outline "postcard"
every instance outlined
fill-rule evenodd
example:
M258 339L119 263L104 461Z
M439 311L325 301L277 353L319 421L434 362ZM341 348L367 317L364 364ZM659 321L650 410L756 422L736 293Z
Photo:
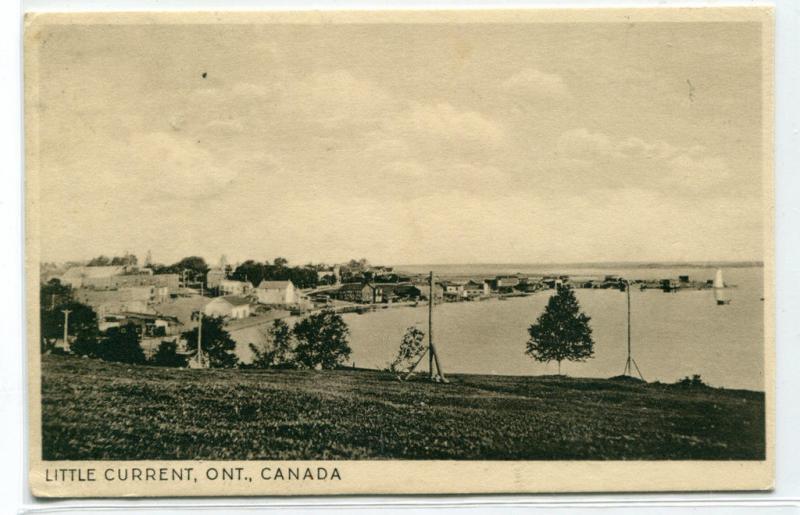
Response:
M770 490L774 465L774 290L772 160L773 10L753 7L349 12L39 13L26 16L24 41L29 484L36 497L66 497L501 493Z

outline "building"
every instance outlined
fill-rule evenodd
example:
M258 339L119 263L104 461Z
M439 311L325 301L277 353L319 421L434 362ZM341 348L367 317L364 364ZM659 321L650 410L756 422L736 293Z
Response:
M216 268L208 270L206 277L206 285L208 289L214 289L219 288L223 280L224 280L228 277L226 273L223 269Z
M138 271L134 273L125 273L118 275L91 275L83 277L81 281L81 286L98 290L109 290L130 287L140 287L149 286L166 287L170 295L178 290L180 285L180 276L177 274L152 274L150 269L144 269L147 271ZM112 267L85 267L88 268L114 268Z
M216 298L207 303L203 311L206 316L210 316L237 319L246 318L250 316L250 301L245 297L234 295L229 295Z
M262 280L256 289L256 293L259 303L270 305L292 305L297 304L300 300L299 292L295 286L290 280L280 281L274 281Z
M484 281L469 280L468 282L463 285L464 296L468 298L473 298L490 295L490 288L488 284Z
M340 286L339 289L331 293L331 296L339 300L350 302L362 302L363 296L362 298L363 283L347 283Z
M369 303L378 303L383 302L383 286L369 283L349 283L341 286L334 294L337 299L350 302Z
M77 266L67 269L60 277L60 282L64 285L69 285L73 288L79 288L84 286L84 282L88 280L95 279L102 281L114 276L121 275L125 272L126 266Z
M100 316L111 313L130 312L148 313L153 311L154 306L167 302L169 298L168 289L164 287L148 286L138 286L107 290L98 290L91 288L79 288L75 290L73 296L76 301L91 306L96 313Z
M449 281L442 281L441 284L444 290L444 294L445 298L453 300L462 299L464 296L464 284L459 282Z
M167 302L153 306L154 311L160 315L174 317L178 319L180 323L190 328L195 326L197 322L195 314L204 310L204 309L210 298L197 295L186 297L179 296L171 299Z
M420 291L420 299L428 300L430 291L431 290L430 285L428 281L417 281L412 284ZM434 283L433 288L433 295L434 301L439 301L443 300L444 296L444 290L443 286L439 283Z
M253 289L252 284L248 281L240 281L228 279L224 279L219 282L218 288L221 295L236 295L241 296L249 294Z
M383 283L374 285L382 289L382 302L396 301L415 300L421 298L421 292L415 285L408 283Z
M111 328L131 324L136 325L138 334L143 338L148 337L170 336L177 335L180 331L181 324L176 317L167 316L149 313L127 312L120 312L120 313L106 315L100 318L98 325L100 331L104 332Z
M335 266L325 268L317 271L317 279L320 284L339 284L341 275L340 270L340 265L333 265Z

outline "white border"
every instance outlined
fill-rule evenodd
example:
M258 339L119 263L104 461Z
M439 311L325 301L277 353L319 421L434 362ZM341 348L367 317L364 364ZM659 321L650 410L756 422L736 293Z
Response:
M156 513L174 512L178 508L241 508L278 508L299 514L315 507L328 506L333 513L349 513L355 508L371 510L383 505L385 512L418 513L424 511L471 513L515 512L524 507L535 512L604 513L630 508L637 513L685 511L698 506L703 512L727 513L735 506L749 512L782 511L800 505L800 442L798 438L800 407L794 393L800 391L800 377L795 368L800 361L800 257L800 150L800 14L800 4L794 0L776 0L776 52L775 139L777 319L777 347L776 488L772 493L736 494L672 494L430 497L374 498L174 499L131 501L39 501L29 495L25 480L24 399L23 316L22 218L21 105L21 11L81 11L214 10L417 9L561 7L702 6L770 5L764 2L633 0L502 1L476 2L449 0L424 1L334 0L269 1L239 0L120 0L112 2L97 0L27 0L20 5L12 1L0 2L0 87L3 103L0 131L4 178L0 192L0 228L4 244L0 250L0 270L4 292L0 313L0 333L3 350L0 361L0 497L1 513L12 513L22 509L47 512L90 506L100 514L125 508Z

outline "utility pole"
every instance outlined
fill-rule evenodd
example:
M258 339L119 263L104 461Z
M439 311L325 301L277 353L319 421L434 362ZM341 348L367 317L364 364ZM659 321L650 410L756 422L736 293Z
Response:
M431 381L435 378L434 367L433 338L433 324L432 317L433 313L434 291L433 272L431 271L429 275L429 314L428 326L429 352L429 372Z
M429 275L429 284L430 288L429 293L429 331L428 335L429 339L429 362L430 376L431 380L438 380L444 383L448 382L444 374L433 340L433 322L432 318L434 298L434 281L433 272L431 271ZM434 373L434 363L436 368L436 373Z
M413 375L414 371L424 358L426 352L428 355L430 380L445 383L449 382L445 377L433 341L433 324L432 319L434 299L434 287L433 272L431 271L429 275L429 284L428 313L429 317L428 322L428 337L429 345L412 366L405 376L402 380L407 380Z
M61 311L64 313L65 320L64 318L64 341L65 349L69 349L68 336L68 317L70 312L71 314L71 310L65 310L67 309Z
M623 375L632 376L634 366L641 380L644 381L643 376L638 366L632 356L631 339L631 291L630 293L631 286L629 280L624 281L626 291L627 301L627 358L625 368Z
M197 355L198 365L202 368L204 368L203 364L204 362L202 351L202 330L203 312L201 311L199 312L198 335L198 351Z

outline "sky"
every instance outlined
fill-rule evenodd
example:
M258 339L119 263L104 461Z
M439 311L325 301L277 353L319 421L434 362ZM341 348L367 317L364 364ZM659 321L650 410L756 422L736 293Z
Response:
M132 251L166 264L192 254L214 261L224 253L230 262L286 256L291 263L337 262L360 257L384 264L763 260L761 36L758 23L671 23L405 24L120 25L48 26L39 41L39 205L42 260L59 262Z

